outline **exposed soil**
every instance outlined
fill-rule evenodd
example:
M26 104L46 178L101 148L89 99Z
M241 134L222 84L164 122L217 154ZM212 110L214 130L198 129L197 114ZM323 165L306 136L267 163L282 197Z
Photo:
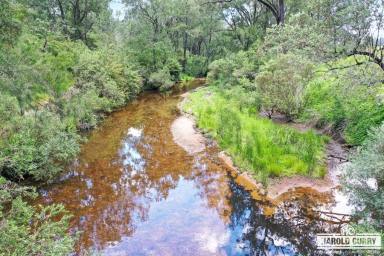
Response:
M194 154L203 151L205 147L204 141L204 137L194 128L194 121L190 118L186 116L180 116L172 123L171 127L171 131L175 142L190 154Z

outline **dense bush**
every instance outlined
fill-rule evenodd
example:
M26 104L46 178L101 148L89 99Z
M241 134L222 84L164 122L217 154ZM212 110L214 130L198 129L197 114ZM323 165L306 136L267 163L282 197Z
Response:
M179 62L174 58L168 58L165 66L168 70L172 81L175 82L179 81L180 79L182 68Z
M356 145L361 144L364 140L370 127L374 127L380 124L384 119L384 110L383 103L381 98L383 86L380 82L384 76L377 66L372 64L368 64L342 69L336 69L333 71L326 71L329 69L324 67L318 69L316 77L309 82L305 95L304 111L301 115L301 120L315 122L320 127L329 126L333 132L338 134L346 140L349 144ZM350 58L338 61L333 67L342 67L352 65L354 60Z
M162 92L163 91L170 89L173 85L175 83L171 80L171 76L169 70L167 69L163 69L151 74L149 78L149 82L151 86L155 88L159 88Z
M221 85L228 86L238 85L241 79L247 79L253 81L257 71L260 63L254 58L254 54L252 50L247 52L241 51L236 54L232 54L223 59L220 59L212 62L209 66L209 71L207 77L208 82L212 84L217 84Z
M68 234L67 231L69 221L69 217L64 209L62 205L54 205L42 207L37 210L30 206L20 198L21 196L34 197L33 189L19 186L0 177L0 255L16 255L20 256L35 255L68 255L72 250L74 244L75 238ZM3 209L3 205L10 203L10 207Z
M94 90L101 98L105 98L107 103L105 107L107 111L110 111L112 108L120 106L125 102L125 97L124 93L120 90L115 80L110 76L108 71L103 60L100 52L86 52L80 56L79 62L74 68L74 72L76 79L76 86L83 93Z
M271 114L276 111L286 114L290 118L296 117L300 112L302 108L303 98L305 87L312 75L313 69L313 65L308 61L299 56L291 54L284 54L272 59L260 68L260 72L256 78L256 86L262 101L262 107Z
M197 55L191 55L187 60L185 71L186 74L193 77L200 77L205 76L208 70L208 61L206 57Z
M351 158L351 161L347 168L343 181L344 189L350 196L351 203L357 206L356 212L357 216L364 219L365 223L372 224L377 230L383 230L384 226L384 124L371 130L366 140L363 144Z
M109 109L110 104L106 98L100 98L97 90L93 89L83 92L74 89L69 92L74 93L69 100L63 100L63 114L66 125L71 129L87 130L96 126L100 118L100 113Z
M74 157L79 152L79 137L76 133L77 129L87 129L95 126L100 116L105 112L109 112L130 100L141 91L141 78L128 61L118 57L109 58L117 53L104 50L91 51L80 43L72 42L58 35L51 36L44 50L41 50L42 41L36 36L26 33L21 36L21 41L10 50L7 56L1 54L8 65L0 65L5 70L0 77L0 87L2 91L0 105L0 146L0 170L1 174L13 179L20 179L31 178L35 180L48 180L54 178L62 169L63 165Z
M1 141L0 162L0 166L1 174L14 179L22 179L30 177L36 180L42 180L51 179L57 175L62 169L63 165L74 157L79 151L79 137L74 130L68 130L65 124L61 121L59 116L48 111L45 110L41 111L31 112L26 116L17 116L11 120L8 124L13 129L3 137Z
M316 22L314 18L307 14L303 13L297 13L291 17L284 25L280 25L267 29L266 35L263 42L258 49L257 52L258 57L264 60L268 60L282 54L291 53L295 55L304 56L312 61L317 62L329 58L333 49L330 43L331 39L324 31L326 24L323 22Z

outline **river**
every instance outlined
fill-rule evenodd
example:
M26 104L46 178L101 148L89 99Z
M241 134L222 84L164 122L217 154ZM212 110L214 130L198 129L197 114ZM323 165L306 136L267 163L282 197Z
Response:
M324 252L317 252L314 244L315 233L339 230L339 225L321 217L317 210L333 206L335 202L330 194L317 192L310 189L299 189L286 195L281 203L273 205L267 200L253 196L233 180L226 165L218 157L218 150L214 143L207 141L203 152L190 155L174 142L170 129L172 122L180 115L176 107L180 99L178 92L167 96L154 92L146 92L122 109L111 114L93 131L89 134L87 142L82 145L81 153L63 176L56 182L39 190L40 196L37 203L43 204L62 203L71 214L70 233L81 232L76 247L76 254L81 255L91 251L106 255L305 255L323 255Z

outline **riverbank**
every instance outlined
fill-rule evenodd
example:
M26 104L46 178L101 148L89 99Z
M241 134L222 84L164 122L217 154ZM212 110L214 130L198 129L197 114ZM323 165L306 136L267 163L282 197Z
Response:
M323 178L318 178L299 175L294 175L290 177L280 177L268 178L268 186L257 181L250 172L239 168L233 163L233 159L226 152L222 151L218 154L219 158L228 166L234 179L246 189L254 192L253 195L257 200L264 196L270 200L278 201L282 195L290 191L300 188L310 188L322 193L326 193L331 191L339 186L339 177L341 174L344 161L345 163L346 153L342 146L336 141L331 140L327 143L325 152L326 158L326 164L327 170ZM183 109L188 99L190 92L181 95L182 99L178 106L182 115L175 120L172 125L172 131L173 137L176 143L185 149L188 153L192 154L200 152L204 149L204 139L207 140L209 138L197 127L195 117ZM303 127L299 130L303 133Z

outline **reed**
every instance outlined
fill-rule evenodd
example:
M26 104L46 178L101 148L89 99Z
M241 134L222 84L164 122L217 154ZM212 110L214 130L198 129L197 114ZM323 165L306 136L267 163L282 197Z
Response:
M236 90L231 90L226 92L222 92L213 87L206 87L191 94L188 101L184 105L184 110L191 113L196 116L198 127L213 136L218 142L220 147L229 153L240 168L251 171L255 177L262 182L266 182L268 177L274 177L300 175L315 177L323 177L326 170L325 159L325 145L328 139L326 136L317 135L314 131L300 132L293 128L287 126L274 123L270 120L259 116L249 109L251 107L242 105L241 94Z

